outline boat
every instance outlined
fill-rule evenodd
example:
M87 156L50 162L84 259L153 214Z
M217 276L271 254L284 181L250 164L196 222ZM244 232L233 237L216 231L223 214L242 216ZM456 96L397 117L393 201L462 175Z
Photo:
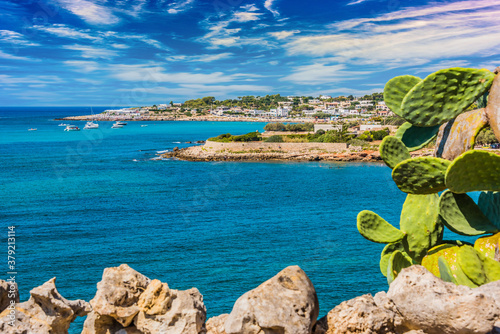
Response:
M62 123L61 123L57 126L62 126L66 127L70 124Z
M37 131L37 128L29 128L28 131Z
M149 125L141 125L141 127L147 127Z
M88 121L84 127L84 129L97 129L99 128L99 124L97 123L92 122L94 121L89 121L89 123Z
M127 123L122 121L116 121L115 124L123 126L127 125Z
M80 131L79 127L78 127L74 125L69 125L63 130L66 131Z
M115 122L111 128L123 128L123 125L119 123L122 123L120 122Z

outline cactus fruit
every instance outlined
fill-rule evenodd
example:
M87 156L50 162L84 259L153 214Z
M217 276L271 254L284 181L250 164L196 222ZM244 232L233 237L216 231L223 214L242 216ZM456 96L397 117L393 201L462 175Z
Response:
M384 88L384 100L386 104L391 110L391 111L400 116L401 116L401 105L403 100L406 95L415 85L419 83L422 79L414 76L408 75L402 75L394 78L388 81Z
M439 130L439 125L434 127L421 127L415 126L408 122L406 122L399 127L395 135L396 138L400 139L410 152L421 149L435 138Z
M484 93L491 85L495 76L493 73L485 69L480 69L451 68L438 71L430 75L422 81L415 85L407 94L403 100L401 107L402 114L401 116L414 125L425 127L429 127L442 124L456 117L463 112Z
M482 192L479 197L478 204L479 207L484 214L496 227L500 229L500 192Z
M448 188L455 193L463 193L475 191L500 191L500 156L490 152L473 150L464 153L453 161L448 168L445 179L445 183ZM393 172L397 169L398 165Z
M432 194L446 189L445 180L445 174L450 162L444 159L431 157L419 157L406 160L398 164L392 171L392 177L399 189L406 193L417 194Z
M469 236L479 235L487 233L496 233L499 229L491 223L487 217L483 213L477 204L466 194L456 194L448 190L446 190L441 196L439 200L439 211L444 220L444 224L452 231L458 234Z
M397 250L392 253L390 258L389 258L387 270L387 276L388 284L392 283L402 269L406 268L412 265L412 262L400 251Z
M496 251L499 246L500 237L500 233L495 233L497 234L481 237L476 240L474 244L474 247L479 253L488 258L494 259L495 257Z
M473 148L474 148L476 138L480 131L482 129L489 123L486 114L485 109L479 109L466 112L461 114L453 120L452 120L440 126L437 138L434 156L450 160L453 160L461 154Z
M391 136L386 136L382 141L379 148L380 155L383 160L390 168L394 168L397 164L404 160L411 158L410 154L408 150L404 144L398 138Z
M378 215L372 211L364 210L359 213L357 217L357 224L358 230L362 236L371 241L379 243L393 243L398 241L402 239L405 235L404 233L390 224Z
M423 195L416 195L408 194L402 209L400 224L401 231L405 233L406 237L402 241L407 254L419 264L429 250L442 240L443 232L443 224L439 216L439 197L437 194Z

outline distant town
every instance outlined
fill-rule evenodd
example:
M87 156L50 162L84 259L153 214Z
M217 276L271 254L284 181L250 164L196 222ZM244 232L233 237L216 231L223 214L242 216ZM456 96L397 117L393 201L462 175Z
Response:
M333 97L326 95L316 97L269 95L263 97L257 96L244 96L237 99L217 100L210 96L199 99L186 101L182 103L174 102L149 106L115 109L106 110L102 113L107 117L125 117L132 120L139 120L153 116L182 118L187 117L212 116L232 118L240 117L269 119L290 118L313 118L329 120L336 120L340 118L384 116L392 116L393 114L386 105L381 92L363 96L364 97L344 96Z

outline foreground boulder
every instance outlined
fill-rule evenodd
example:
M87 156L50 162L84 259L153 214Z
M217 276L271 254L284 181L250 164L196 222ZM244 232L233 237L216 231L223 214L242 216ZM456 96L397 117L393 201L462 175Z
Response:
M2 280L0 280L0 312L1 312L11 305L11 300L15 303L19 303L19 295L18 290L17 283L14 282L12 283Z
M196 288L184 291L170 289L166 283L150 279L131 268L127 264L123 264L118 267L105 268L102 280L98 283L96 296L90 302L93 310L86 319L82 334L112 334L117 333L122 334L197 334L203 332L206 316L206 312L202 296Z
M199 291L195 288L190 289L185 291L171 290L166 283L162 283L158 280L153 280L149 285L145 292L141 295L138 304L140 311L134 322L137 329L145 333L156 334L198 334L204 329L204 325L206 318L206 309L203 303L203 298Z
M255 334L259 333L272 334L306 334L311 333L319 312L318 299L313 285L303 270L297 266L289 266L275 276L254 289L241 296L236 302L231 313L226 319L224 327L227 334Z
M208 319L206 323L206 334L226 334L224 327L228 314L223 314L218 316Z
M387 296L391 300L404 319L402 324L410 330L420 330L428 334L473 334L488 333L494 330L494 325L500 315L500 309L497 303L500 293L500 282L493 282L474 289L445 282L435 276L421 266L416 265L402 270L390 286Z
M70 301L61 296L57 290L55 284L55 278L53 278L41 286L30 291L31 296L29 300L25 302L17 304L13 313L9 308L3 311L0 315L0 333L9 334L27 333L46 334L62 334L67 333L71 323L77 316L84 316L89 313L91 309L89 304L82 300Z
M324 317L317 322L315 329L314 334L338 334L353 333L394 334L399 333L398 329L402 320L398 313L381 305L377 305L377 299L368 294L343 302L333 309Z

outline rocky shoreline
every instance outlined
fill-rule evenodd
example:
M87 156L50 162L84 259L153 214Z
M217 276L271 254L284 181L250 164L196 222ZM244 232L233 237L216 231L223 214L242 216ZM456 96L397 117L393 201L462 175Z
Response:
M381 162L382 160L378 150L363 150L359 147L349 147L345 144L345 148L333 148L328 151L328 144L324 142L322 147L316 147L310 148L307 144L314 144L312 143L294 143L293 147L286 147L286 145L291 143L269 143L265 145L257 143L226 143L232 145L229 149L223 146L225 143L215 143L207 141L204 145L198 146L193 146L180 149L176 147L171 151L160 155L164 159L176 159L188 161L270 161L274 160L283 161L316 161L349 162ZM412 156L423 156L432 155L432 150L419 150L421 151L412 152ZM277 147L271 147L272 144Z
M81 300L69 301L57 291L54 278L39 287L32 289L30 300L20 303L18 299L10 302L7 295L14 289L5 281L0 281L0 332L6 334L66 334L75 318L86 316L82 334L348 334L352 333L413 334L500 334L500 280L473 289L443 281L427 271L424 267L416 265L403 269L386 292L380 292L373 296L368 294L343 302L318 321L320 306L313 283L299 266L289 266L254 289L247 292L237 299L230 313L206 319L207 313L200 290L193 288L183 291L170 289L168 284L145 276L123 263L120 267L106 268L99 283L95 297L89 302Z

